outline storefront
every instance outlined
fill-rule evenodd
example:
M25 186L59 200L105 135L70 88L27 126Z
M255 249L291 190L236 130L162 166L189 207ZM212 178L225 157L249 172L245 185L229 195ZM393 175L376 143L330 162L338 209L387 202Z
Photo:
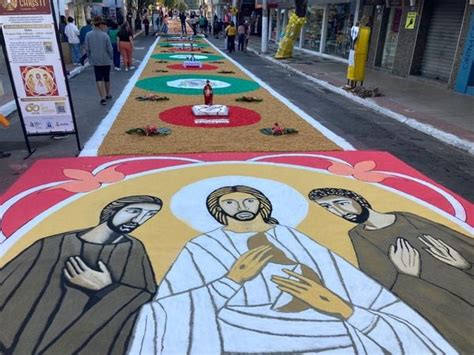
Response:
M338 59L347 60L350 48L350 30L356 21L358 10L360 7L360 0L335 0L331 1L321 0L310 0L308 6L306 23L302 30L299 42L299 48L313 52L318 55L327 56Z

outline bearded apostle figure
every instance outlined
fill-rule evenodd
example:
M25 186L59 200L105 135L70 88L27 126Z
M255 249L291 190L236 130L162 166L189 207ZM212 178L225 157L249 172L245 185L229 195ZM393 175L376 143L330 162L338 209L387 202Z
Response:
M129 234L157 214L163 205L159 198L145 195L123 197L108 204L101 212L99 225L91 228L63 233L38 240L2 268L0 272L0 323L2 327L0 334L0 354L124 354L140 306L151 300L157 288L154 274L143 244Z
M222 227L194 238L187 243L161 282L154 301L143 306L138 317L129 349L129 354L205 354L240 353L308 353L381 354L388 353L403 354L452 354L457 353L430 324L391 293L340 257L297 230L281 225L272 215L272 202L260 191L248 186L237 185L219 188L208 195L206 203L209 212Z
M411 213L398 211L379 212L361 195L353 191L339 188L318 188L309 192L309 198L327 211L355 225L348 233L356 254L360 269L383 285L432 323L453 346L462 353L471 353L474 348L474 339L470 330L474 329L474 267L474 239L440 224Z

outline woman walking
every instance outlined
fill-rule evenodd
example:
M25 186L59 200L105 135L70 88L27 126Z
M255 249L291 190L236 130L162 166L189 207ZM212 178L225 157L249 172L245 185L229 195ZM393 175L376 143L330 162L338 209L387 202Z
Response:
M125 69L127 71L136 68L132 64L133 42L133 35L127 22L122 25L117 37L118 47L122 56Z
M115 21L111 24L111 28L108 31L109 38L110 38L113 50L113 61L115 70L119 71L121 70L120 65L120 53L117 42L118 42L118 36L119 30L118 25Z
M227 44L229 53L231 53L235 51L235 39L237 31L237 30L233 21L230 22L230 23L225 30L225 31L227 38Z

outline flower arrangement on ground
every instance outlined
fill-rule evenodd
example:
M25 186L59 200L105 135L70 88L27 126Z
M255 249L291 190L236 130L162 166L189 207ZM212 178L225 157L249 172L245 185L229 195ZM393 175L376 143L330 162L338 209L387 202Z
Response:
M279 136L291 134L297 134L298 132L296 129L292 128L285 128L282 126L277 122L275 122L273 126L270 128L264 128L260 130L260 132L266 135L277 136Z
M135 134L143 136L163 136L170 135L171 133L171 129L166 127L159 127L152 125L148 125L143 128L132 128L125 132L128 134Z
M237 98L236 97L235 101L240 102L262 102L263 100L264 99L252 96L242 96Z

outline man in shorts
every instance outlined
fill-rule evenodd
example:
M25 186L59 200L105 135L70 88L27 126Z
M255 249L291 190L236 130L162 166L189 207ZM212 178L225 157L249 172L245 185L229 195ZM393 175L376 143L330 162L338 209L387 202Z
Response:
M87 33L85 41L85 47L87 55L89 59L89 63L94 66L95 77L98 91L101 98L100 105L106 105L108 100L112 99L110 92L110 72L113 55L113 48L109 36L105 33L106 24L103 18L97 15L94 19L94 29L88 33Z

